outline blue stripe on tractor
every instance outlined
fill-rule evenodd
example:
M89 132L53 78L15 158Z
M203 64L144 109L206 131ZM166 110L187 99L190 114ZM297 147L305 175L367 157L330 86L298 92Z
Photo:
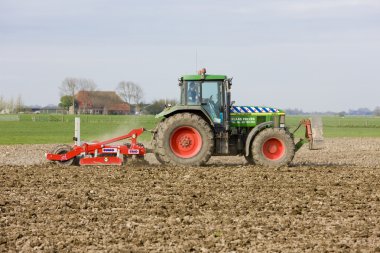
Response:
M255 107L248 106L242 107L244 106L234 106L230 108L230 112L233 113L274 113L278 112L278 110L274 108L269 108L254 106Z
M248 113L248 111L243 107L240 108L246 113Z
M246 107L248 108L250 112L254 113L255 112L252 107Z

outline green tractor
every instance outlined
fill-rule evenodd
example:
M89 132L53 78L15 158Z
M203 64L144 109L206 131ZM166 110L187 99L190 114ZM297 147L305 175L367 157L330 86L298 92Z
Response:
M304 143L309 142L309 149L320 149L323 145L321 124L317 124L317 128L313 128L310 119L302 120L299 126L304 125L306 129L306 137L295 144L293 135L285 125L285 112L277 108L257 106L235 106L231 98L231 79L224 75L208 75L204 68L195 75L185 75L179 78L179 84L181 92L180 103L174 106L169 106L156 116L161 120L154 131L152 144L156 158L160 163L187 166L197 166L204 165L213 156L233 156L240 155L245 157L248 163L271 167L278 167L287 165L293 160L295 153Z

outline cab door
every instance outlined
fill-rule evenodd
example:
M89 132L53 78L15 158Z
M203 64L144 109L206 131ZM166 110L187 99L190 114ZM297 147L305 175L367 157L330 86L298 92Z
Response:
M223 99L221 90L222 88L222 83L218 81L206 81L202 83L202 84L201 96L202 106L209 114L212 120L215 124L223 124L223 118L222 103Z

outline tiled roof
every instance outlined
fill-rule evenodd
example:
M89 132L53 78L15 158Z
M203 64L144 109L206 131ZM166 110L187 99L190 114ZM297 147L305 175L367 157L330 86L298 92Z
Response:
M106 108L109 110L130 111L130 107L128 103L124 102L114 91L79 91L75 96L78 102L80 107L85 108L83 107L90 108Z

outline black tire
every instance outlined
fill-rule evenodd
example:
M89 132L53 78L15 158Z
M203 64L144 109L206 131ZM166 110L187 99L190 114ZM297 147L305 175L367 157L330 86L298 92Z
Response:
M214 147L214 135L212 130L208 123L198 115L187 113L180 113L166 119L158 125L158 130L154 136L155 152L156 157L159 162L166 164L189 166L200 166L205 164L211 157ZM189 136L197 136L189 139Z
M152 140L152 145L153 149L154 153L153 151L155 157L158 161L159 163L164 164L166 163L160 158L160 156L158 154L157 137L157 133L158 132L154 133ZM158 130L161 126L162 122L160 122L157 127Z
M279 167L287 165L293 160L295 153L295 145L290 133L283 129L273 128L266 128L257 134L257 135L253 141L251 148L251 151L253 155L253 160L256 164L261 165L267 167Z
M250 149L249 152L248 157L247 154L246 156L244 151L244 156L244 157L246 161L249 165L255 165L255 161L254 161L252 153L252 149ZM251 140L250 146L252 145L252 141Z
M53 148L51 152L53 154L65 154L72 150L72 147L68 145L64 144L60 145L59 145ZM73 158L72 159L64 161L55 161L55 163L61 166L68 166L73 165L76 160L77 159Z
M248 164L253 165L255 164L252 154L252 152L250 152L250 154L248 156L244 155L244 157Z

